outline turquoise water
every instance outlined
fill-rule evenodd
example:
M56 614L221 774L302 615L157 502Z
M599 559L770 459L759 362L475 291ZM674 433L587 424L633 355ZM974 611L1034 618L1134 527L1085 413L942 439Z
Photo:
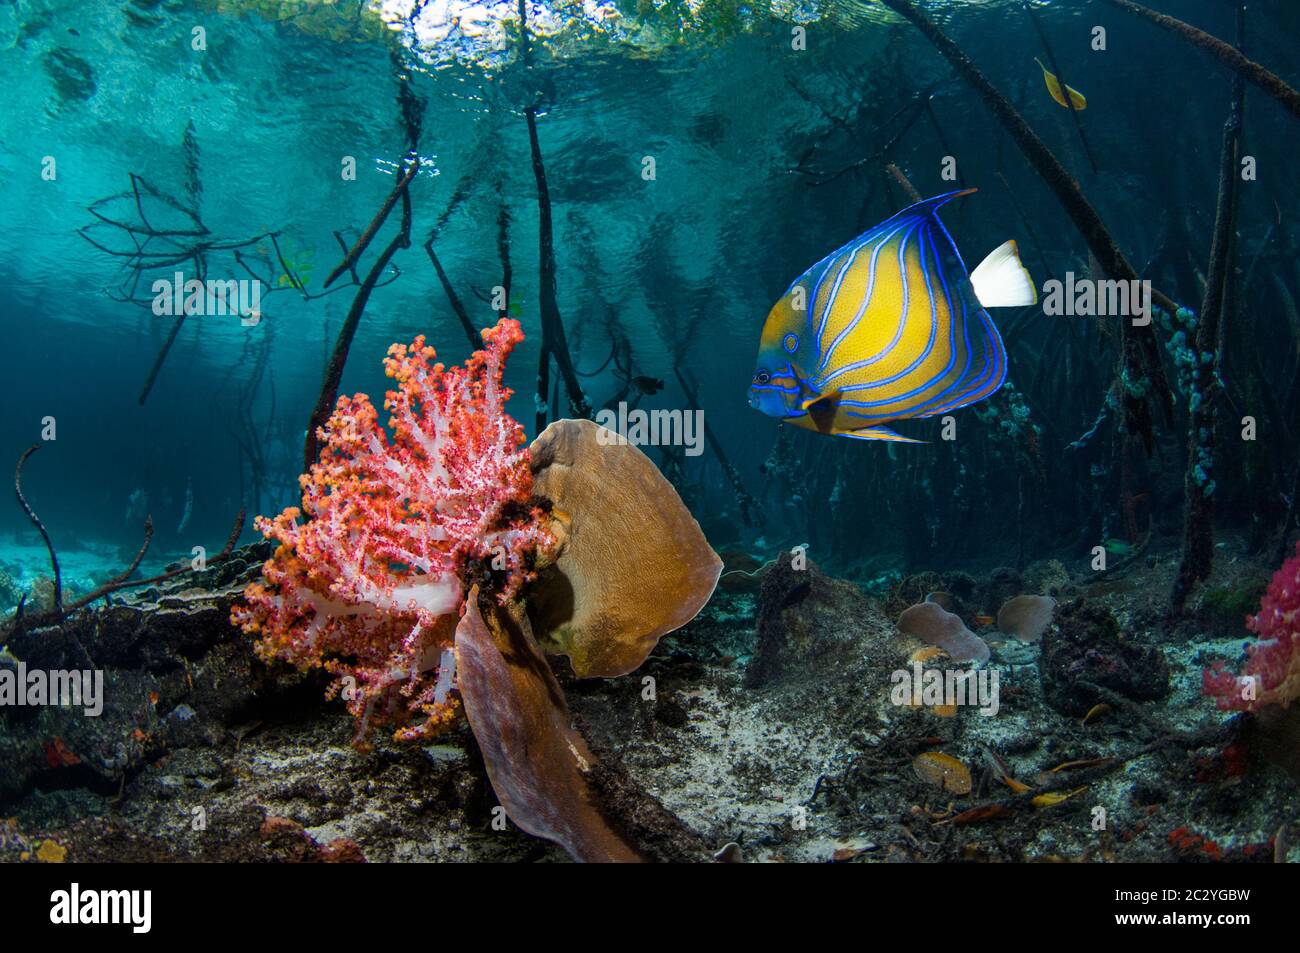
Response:
M422 333L453 363L469 348L422 246L436 228L439 260L477 325L495 320L485 297L501 278L497 222L507 210L512 309L529 335L509 367L516 416L533 432L539 315L538 204L523 110L533 106L554 209L558 301L578 370L606 369L582 382L596 405L623 390L607 361L613 341L625 342L632 373L666 381L638 406L671 409L690 405L676 372L692 383L728 461L764 507L762 525L745 525L715 453L685 459L684 493L718 542L815 542L845 566L881 573L940 551L960 560L1084 551L1098 537L1126 535L1118 473L1129 465L1154 482L1137 522L1177 532L1182 421L1163 428L1159 456L1132 460L1109 444L1069 456L1063 449L1092 426L1112 376L1114 326L1026 313L998 316L1010 350L1010 374L1035 425L998 442L1000 422L961 412L975 439L953 455L941 442L914 450L794 434L778 446L778 424L745 406L760 326L769 306L810 263L908 203L876 164L822 181L885 146L915 93L932 86L931 107L887 153L924 195L946 191L944 156L978 192L944 214L970 265L1007 237L1017 237L1036 281L1089 270L1089 252L1064 212L985 107L921 36L875 3L707 4L533 4L531 53L523 55L516 4L430 3L412 23L409 4L87 2L0 5L0 174L6 184L0 247L0 295L8 397L0 441L15 459L53 416L58 437L27 464L28 495L61 548L133 553L146 510L158 526L151 561L222 545L235 511L274 512L294 502L305 427L333 341L355 292L346 278L312 301L285 285L267 238L240 247L247 264L272 281L255 328L218 314L184 321L143 405L138 397L174 320L152 314L147 283L175 268L125 272L122 258L88 242L130 241L88 209L132 222L134 196L96 207L140 178L174 203L146 193L144 214L182 228L196 216L217 246L274 234L311 296L354 241L394 186L394 165L410 146L402 103L420 115L411 247L398 251L363 314L340 391L382 392L381 359L389 344ZM1033 57L1046 53L1021 3L926 3L1078 179L1121 248L1173 298L1198 308L1214 206L1220 131L1231 91L1228 75L1183 42L1102 3L1041 3L1036 14L1066 78L1089 97L1080 121L1099 171L1090 170L1072 116L1050 100ZM1289 379L1291 336L1280 286L1298 291L1284 251L1294 240L1296 129L1278 105L1251 89L1245 143L1262 170L1240 199L1240 263L1259 270L1226 334L1232 401L1263 400L1252 381ZM1274 431L1267 445L1229 458L1222 497L1230 526L1280 520L1295 438ZM1284 2L1251 5L1250 52L1293 81L1297 10ZM38 542L14 506L0 513L10 573L31 582ZM1213 0L1165 5L1218 36L1232 36L1231 10ZM203 258L210 278L248 278L232 251L211 248ZM1268 413L1286 419L1297 396L1284 382ZM361 261L363 275L397 223L398 210ZM775 449L789 471L783 482L763 467ZM1089 48L1096 24L1109 31L1106 51ZM807 49L791 49L794 27L806 28ZM934 420L908 432L933 439Z

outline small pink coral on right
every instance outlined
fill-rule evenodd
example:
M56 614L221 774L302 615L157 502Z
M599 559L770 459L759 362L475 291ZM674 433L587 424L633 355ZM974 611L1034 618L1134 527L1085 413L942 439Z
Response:
M1203 672L1203 692L1216 698L1218 709L1256 711L1269 704L1287 706L1300 695L1300 542L1297 542L1297 555L1285 561L1272 578L1258 613L1247 620L1247 628L1258 635L1258 640L1247 647L1248 658L1244 671L1238 675L1226 670L1221 662Z

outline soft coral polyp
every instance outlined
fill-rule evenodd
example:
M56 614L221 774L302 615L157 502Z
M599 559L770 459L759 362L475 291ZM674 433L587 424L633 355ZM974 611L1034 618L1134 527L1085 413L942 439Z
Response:
M445 369L421 335L410 346L393 344L383 364L397 386L385 395L391 433L379 424L377 411L365 394L342 398L322 431L320 458L301 479L303 505L256 524L261 533L281 544L263 568L263 580L248 587L244 605L235 609L231 621L258 637L257 650L262 659L286 661L302 669L323 668L335 676L329 693L341 695L358 721L358 742L377 724L395 725L398 738L421 738L451 720L457 703L451 693L451 640L471 579L490 579L504 602L529 578L535 557L556 545L534 500L524 429L504 409L511 392L501 382L505 359L523 336L518 322L507 318L483 333L485 345L460 367Z
M1257 641L1247 646L1247 664L1240 676L1226 670L1220 664L1203 672L1203 687L1206 694L1216 697L1218 706L1222 710L1256 710L1270 704L1288 705L1300 695L1300 542L1297 542L1297 555L1284 562L1272 579L1257 614L1248 618L1246 627L1258 635ZM1254 680L1254 699L1243 697L1246 678Z

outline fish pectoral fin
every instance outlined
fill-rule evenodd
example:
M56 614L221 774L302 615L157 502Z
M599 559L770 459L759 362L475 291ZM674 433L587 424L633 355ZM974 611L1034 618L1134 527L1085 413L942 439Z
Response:
M808 415L812 421L816 430L820 432L829 434L834 432L834 419L841 392L837 390L829 394L814 396L802 402L801 407Z
M1013 240L1009 240L991 252L970 274L970 281L979 302L984 308L1026 306L1037 303L1037 292L1031 276L1019 257L1017 243Z
M851 431L837 431L838 435L853 439L866 440L878 440L919 444L929 442L905 437L884 426L874 426Z
M838 397L838 391L826 394L816 388L796 370L791 370L798 388L801 409L806 411L816 403L834 397Z
M826 402L832 402L838 398L840 392L838 390L828 394L823 394L807 389L805 384L805 392L811 395L801 401L800 408L805 411L811 411L814 406Z

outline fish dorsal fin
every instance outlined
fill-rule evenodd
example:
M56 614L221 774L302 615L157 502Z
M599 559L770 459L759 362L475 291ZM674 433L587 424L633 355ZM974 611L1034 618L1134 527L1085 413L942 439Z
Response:
M1017 243L1013 240L1009 240L991 252L970 274L970 280L979 303L985 307L1009 307L1034 305L1037 301L1037 293L1030 274L1019 258Z
M888 221L893 221L909 217L916 218L934 217L940 208L954 200L977 192L978 188L967 188L946 193L923 200L901 210Z
M942 249L941 254L950 255L963 272L967 270L955 243L937 213L944 206L952 201L975 193L978 188L967 188L946 193L926 199L905 208L877 228L882 232L892 230L905 221L920 222L929 221L934 239Z
M853 439L866 440L877 440L918 444L927 442L905 437L884 426L873 426L852 431L841 431L839 435Z

